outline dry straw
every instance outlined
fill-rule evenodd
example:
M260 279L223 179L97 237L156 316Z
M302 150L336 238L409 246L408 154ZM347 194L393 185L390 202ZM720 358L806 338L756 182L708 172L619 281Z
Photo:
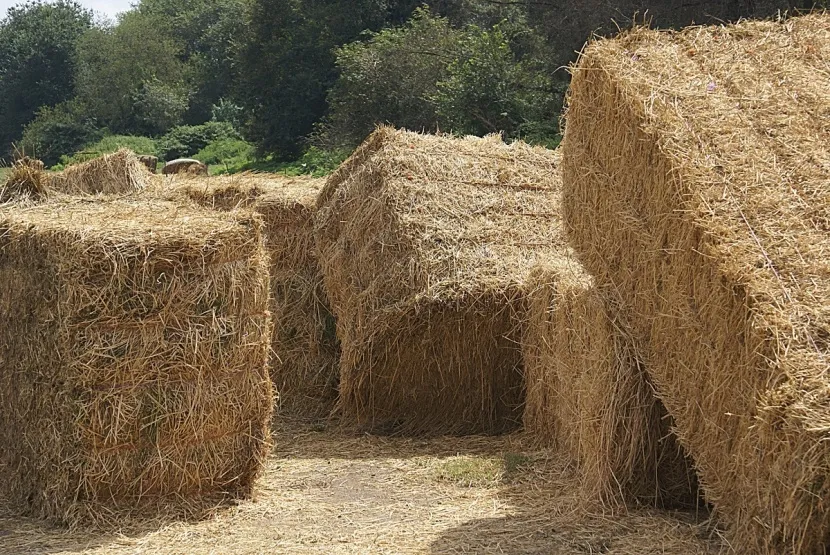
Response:
M694 506L697 500L697 486L694 473L671 432L671 425L622 326L617 321L612 291L601 291L573 258L562 258L536 267L528 278L528 320L525 326L523 345L527 394L524 417L525 431L542 445L552 447L575 463L582 499L587 507L598 504L612 508L621 508L627 501L663 507Z
M171 503L194 508L217 497L248 495L268 452L272 391L266 365L269 333L267 261L261 234L261 222L247 213L220 214L160 201L132 200L94 201L77 199L0 210L0 408L0 457L7 472L0 481L8 499L27 512L70 524L106 519L128 512L140 512Z
M133 152L127 149L122 149L112 154L107 154L91 160L70 166L58 173L48 175L48 182L49 188L62 193L73 194L118 194L135 192L147 187L152 174Z
M830 109L830 15L814 15L777 22L745 22L729 27L692 28L677 34L637 29L613 40L595 42L587 47L572 78L564 152L565 208L569 235L586 267L604 284L612 284L620 293L624 317L656 387L674 421L682 443L695 460L706 494L730 530L737 551L821 553L830 539L830 292L830 133L826 122Z
M275 175L246 173L199 179L191 177L169 177L157 183L161 194L170 198L189 199L201 205L221 210L240 208L252 209L263 217L266 248L270 257L271 293L271 310L274 322L272 341L271 376L278 391L280 414L301 417L317 417L329 415L337 398L338 365L338 348L332 315L323 289L321 272L314 246L313 227L316 199L325 180L302 177L283 177Z
M330 177L320 199L315 232L326 287L336 316L342 349L340 397L345 417L378 432L437 433L501 432L519 425L524 394L517 318L523 311L522 284L535 261L565 248L559 230L558 206L560 187L554 152L520 143L505 145L498 137L457 139L380 128Z
M35 202L45 199L48 194L43 171L44 167L43 163L38 160L24 157L14 162L6 182L0 186L0 203L15 201L20 202Z

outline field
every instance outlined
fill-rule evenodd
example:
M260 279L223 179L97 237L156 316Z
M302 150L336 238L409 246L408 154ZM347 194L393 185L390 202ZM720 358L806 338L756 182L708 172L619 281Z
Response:
M658 553L695 554L718 553L722 546L703 513L660 513L630 509L627 515L575 515L569 471L553 452L533 450L523 435L422 440L375 437L318 423L287 422L275 432L275 446L253 501L244 502L236 507L219 509L200 521L121 522L107 530L71 532L30 519L12 516L0 499L0 554L102 554L153 553L164 554L251 553L601 553L636 554Z

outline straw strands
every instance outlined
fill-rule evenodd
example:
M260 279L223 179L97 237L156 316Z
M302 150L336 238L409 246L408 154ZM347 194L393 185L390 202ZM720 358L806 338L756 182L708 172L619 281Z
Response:
M320 197L315 232L325 283L334 312L342 348L340 402L345 417L373 431L389 433L495 433L518 427L524 398L519 325L523 311L522 283L538 257L552 256L565 246L559 232L557 159L553 152L519 143L505 145L499 137L456 139L398 131L379 128L329 179Z
M7 472L0 481L5 494L16 506L34 514L70 524L111 518L125 512L139 512L170 503L192 508L220 497L248 495L269 449L269 423L272 410L272 390L266 366L269 333L267 260L263 246L260 220L246 213L219 214L160 201L74 199L0 210L0 404L0 457Z
M653 382L701 476L706 495L730 529L733 546L742 551L812 553L823 551L830 537L830 392L828 356L830 352L830 192L827 115L830 111L830 15L819 14L775 22L746 22L730 27L692 28L677 34L637 29L615 40L595 42L587 47L573 76L564 149L564 202L569 236L585 265L601 284L610 284L620 293L621 311Z
M0 186L0 203L15 201L22 202L30 201L35 202L47 198L47 190L43 171L44 167L42 161L24 157L13 163L10 173L5 183Z
M334 320L328 305L313 239L313 221L317 196L325 181L317 179L248 173L229 176L218 176L205 179L171 177L159 182L159 193L170 198L189 199L200 205L222 210L244 207L253 210L263 218L267 249L270 259L271 295L270 309L274 320L270 373L278 392L280 414L307 417L327 416L333 408L337 395L339 351L334 326Z
M671 425L622 326L616 322L612 291L600 291L575 259L564 259L536 267L528 278L528 320L525 324L523 346L527 395L524 416L525 431L540 444L554 448L576 464L578 487L582 493L581 499L586 507L598 505L620 509L628 502L664 507L695 506L698 494L695 475L671 431Z

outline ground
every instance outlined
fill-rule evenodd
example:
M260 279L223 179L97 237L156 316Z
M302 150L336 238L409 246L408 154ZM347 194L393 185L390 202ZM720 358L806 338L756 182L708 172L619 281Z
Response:
M622 554L715 554L723 548L716 531L708 524L704 514L672 513L633 509L622 515L586 514L575 509L578 504L572 487L571 470L550 451L535 449L523 434L500 437L444 438L430 440L372 437L324 423L286 423L275 431L275 446L253 500L215 509L202 520L128 522L108 530L66 530L14 514L0 498L0 554L129 554L318 553L323 554L370 553L411 553Z

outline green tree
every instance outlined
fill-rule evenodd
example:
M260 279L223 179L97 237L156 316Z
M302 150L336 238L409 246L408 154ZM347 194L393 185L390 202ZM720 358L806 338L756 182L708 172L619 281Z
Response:
M91 26L91 13L76 2L65 0L47 4L39 1L23 3L9 9L6 18L0 22L0 141L3 150L8 150L11 142L19 138L25 125L33 119L40 107L56 105L72 97L76 70L75 51L78 41Z
M414 130L435 130L438 126L438 115L432 97L438 93L437 84L448 76L448 67L460 54L463 31L452 28L447 19L433 16L429 10L421 7L406 25L396 28L389 28L372 35L368 41L356 41L336 50L337 66L340 76L328 95L330 114L322 126L317 142L327 147L354 146L359 143L380 123L388 123Z
M53 107L47 106L41 107L36 116L24 129L19 146L20 150L28 155L32 155L40 159L48 166L56 165L62 155L75 152L88 143L94 140L98 134L97 127L94 121L88 117L75 101L69 100Z
M246 135L255 142L260 152L275 153L279 158L289 159L299 154L303 140L326 112L326 94L336 78L334 51L336 47L352 41L365 30L377 30L386 22L388 10L385 0L360 0L345 2L334 0L252 0L246 23L246 32L240 49L238 86L235 95L248 114Z
M77 95L79 100L91 116L115 133L148 135L152 136L162 134L180 122L188 103L189 94L186 67L179 57L181 47L150 19L137 12L126 12L115 27L90 30L81 40L78 47Z

